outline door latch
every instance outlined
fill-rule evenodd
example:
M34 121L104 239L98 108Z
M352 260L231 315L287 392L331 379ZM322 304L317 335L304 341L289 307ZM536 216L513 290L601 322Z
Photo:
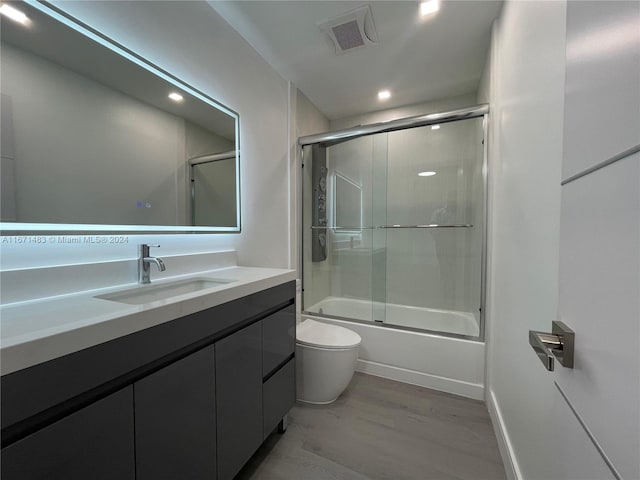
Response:
M541 332L529 330L529 342L543 364L548 371L553 371L556 358L561 365L567 368L573 368L574 364L574 354L575 332L560 321L552 321L552 333Z

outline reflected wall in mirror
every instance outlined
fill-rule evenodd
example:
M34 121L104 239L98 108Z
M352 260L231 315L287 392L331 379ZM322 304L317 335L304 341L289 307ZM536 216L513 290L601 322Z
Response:
M43 5L9 2L28 16L29 22L22 24L2 16L1 38L2 188L2 230L58 229L53 224L64 224L63 230L110 229L114 226L142 226L173 231L240 231L238 115L207 96L100 36Z

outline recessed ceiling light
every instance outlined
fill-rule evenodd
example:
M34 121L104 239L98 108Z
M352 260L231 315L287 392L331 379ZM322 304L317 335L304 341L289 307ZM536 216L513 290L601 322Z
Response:
M391 92L388 90L383 90L378 92L378 99L381 100L385 100L390 98L391 96Z
M425 171L424 172L420 172L419 171L418 176L424 177L427 177L436 175L436 172L432 171Z
M432 130L436 130L440 129L440 125L432 125L431 128Z
M440 7L440 4L439 0L427 0L429 1L424 1L420 3L420 12L421 16L425 16L434 13L438 11Z
M0 8L0 13L15 21L24 25L28 24L30 21L28 17L24 13L8 4L4 3Z
M170 99L176 102L180 102L183 100L183 96L175 92L173 92L168 95L168 96Z

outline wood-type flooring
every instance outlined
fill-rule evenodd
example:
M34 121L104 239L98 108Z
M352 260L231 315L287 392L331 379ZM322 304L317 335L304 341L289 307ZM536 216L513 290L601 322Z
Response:
M312 406L296 404L289 414L288 430L283 434L273 433L237 476L237 480L505 480L506 476L486 405L482 402L356 372L350 385L337 401L328 406Z

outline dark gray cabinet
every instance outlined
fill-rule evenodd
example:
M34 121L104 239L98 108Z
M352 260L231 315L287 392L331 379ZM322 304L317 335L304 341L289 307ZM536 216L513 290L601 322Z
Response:
M217 462L218 480L231 480L263 442L262 397L262 322L257 322L215 343L216 396L218 457Z
M135 480L134 437L133 387L129 386L67 416L3 449L1 470L3 480Z
M215 389L214 346L209 346L169 365L139 381L134 384L136 457L137 480L173 480L181 478L193 480L210 480L215 478L216 472L215 458L216 441Z
M295 282L289 282L178 319L88 348L2 377L0 392L2 443L1 475L3 480L93 480L232 479L294 404L295 398Z
M291 305L233 334L216 343L216 380L218 463L218 480L230 480L235 476L287 413L295 401L295 375L293 355L295 348L295 305Z

